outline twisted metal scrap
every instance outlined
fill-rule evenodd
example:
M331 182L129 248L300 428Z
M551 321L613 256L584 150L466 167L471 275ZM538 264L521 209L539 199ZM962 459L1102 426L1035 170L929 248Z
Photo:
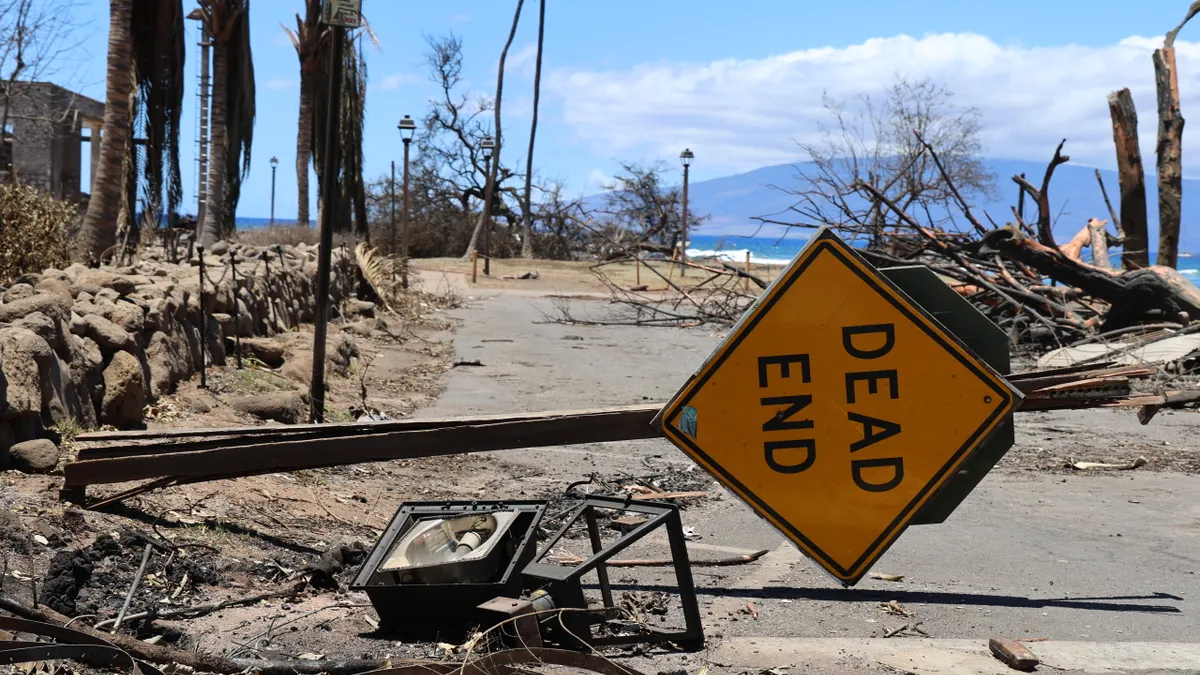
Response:
M81 632L41 622L18 618L0 617L0 630L12 633L24 633L56 640L56 643L33 642L16 640L0 640L0 666L50 660L73 660L99 666L105 666L125 671L131 671L135 675L163 675L162 671L150 665L136 660L125 651L103 640Z

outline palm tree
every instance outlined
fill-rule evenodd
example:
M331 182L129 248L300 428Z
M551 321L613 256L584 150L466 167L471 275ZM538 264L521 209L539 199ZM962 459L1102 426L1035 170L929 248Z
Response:
M532 215L531 200L535 139L537 131L543 52L546 0L540 0L537 49L536 54L533 96L533 109L526 168L522 218L523 222L522 249L521 253L523 258L530 259L534 257L532 233Z
M142 191L147 207L146 222L158 224L163 213L174 213L184 194L180 177L179 146L186 74L185 65L184 14L182 0L134 0L133 38L137 93L134 109L134 120L145 140L145 154L143 166ZM125 180L138 181L136 169Z
M297 136L296 171L298 194L297 223L304 226L310 226L309 207L309 175L313 152L315 77L321 62L321 55L327 53L321 48L329 43L330 30L320 23L321 0L306 0L306 13L303 19L296 13L296 31L283 26L297 53L300 65L299 115Z
M100 157L81 233L82 245L86 254L95 260L114 244L122 196L123 166L131 129L131 116L128 102L133 89L133 82L130 76L133 66L133 54L131 34L133 11L133 0L110 0L110 20L106 85L106 104Z
M345 31L341 72L341 97L337 112L340 118L338 143L339 171L334 183L339 189L338 210L333 219L335 231L350 230L369 237L365 182L363 178L363 132L365 121L365 110L367 74L363 40L364 36L378 47L378 40L364 17L362 30ZM325 202L321 191L324 185L322 153L326 146L327 121L330 114L328 96L330 84L330 67L315 69L312 84L313 108L310 150L319 181L318 187L323 209ZM332 56L332 40L323 35L318 41L317 64L328 64ZM326 29L326 34L332 36L332 30ZM305 134L303 127L298 135Z
M249 0L199 0L202 19L206 22L213 41L213 69L210 123L211 128L208 187L205 222L201 224L200 243L206 246L233 232L241 181L249 170L255 111L255 89L249 25Z
M469 258L477 248L479 237L491 214L496 184L502 144L501 121L501 109L506 58L515 36L518 26L524 0L518 0L510 32L500 57L498 68L496 94L494 106L494 139L495 147L485 190L483 207L463 258Z

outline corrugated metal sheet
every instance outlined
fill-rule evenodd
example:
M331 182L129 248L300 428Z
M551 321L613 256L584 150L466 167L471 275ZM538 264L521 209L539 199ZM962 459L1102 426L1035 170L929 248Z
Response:
M1160 340L1140 347L1125 343L1103 344L1099 343L1083 345L1055 350L1041 357L1038 361L1038 369L1067 367L1085 361L1111 360L1121 365L1158 364L1179 360L1200 349L1200 335L1183 335Z

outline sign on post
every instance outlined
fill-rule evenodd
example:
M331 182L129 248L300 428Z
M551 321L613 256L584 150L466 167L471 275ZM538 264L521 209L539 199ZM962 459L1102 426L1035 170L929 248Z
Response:
M361 12L362 0L323 0L321 23L349 28L358 28L361 24Z
M1022 395L830 230L818 232L654 421L671 440L845 585L854 585L899 536L921 508L1016 407Z

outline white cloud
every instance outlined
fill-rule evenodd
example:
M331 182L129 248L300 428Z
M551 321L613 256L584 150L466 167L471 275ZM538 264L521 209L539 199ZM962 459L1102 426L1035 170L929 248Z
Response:
M605 186L611 183L611 178L605 172L600 169L593 169L588 175L584 188L583 194L594 194L603 191Z
M514 71L533 73L536 62L537 47L536 42L530 42L514 53L510 53L507 57L506 62L506 73Z
M1115 163L1106 94L1122 87L1130 87L1140 114L1143 155L1152 167L1156 109L1151 54L1162 38L1131 37L1111 46L1095 47L1072 45L1033 48L997 44L987 37L971 34L940 34L917 39L907 36L871 39L856 45L806 50L754 60L725 60L699 64L652 64L617 71L557 70L547 76L546 89L562 99L565 120L579 139L605 154L673 156L689 145L709 170L742 170L800 159L796 141L818 141L818 125L829 120L822 106L822 91L842 100L861 93L878 94L899 74L933 78L956 93L955 103L981 109L988 155L1007 158L1047 160L1062 137L1069 139L1065 150L1076 162L1109 166ZM1176 42L1183 115L1200 117L1200 43ZM1200 156L1200 132L1185 134L1185 163Z
M272 78L267 81L266 85L269 90L276 90L289 89L295 86L296 84L295 80L284 78Z
M379 91L389 91L397 89L404 84L411 84L419 81L418 77L414 75L406 73L397 73L386 76L380 80L376 87Z

